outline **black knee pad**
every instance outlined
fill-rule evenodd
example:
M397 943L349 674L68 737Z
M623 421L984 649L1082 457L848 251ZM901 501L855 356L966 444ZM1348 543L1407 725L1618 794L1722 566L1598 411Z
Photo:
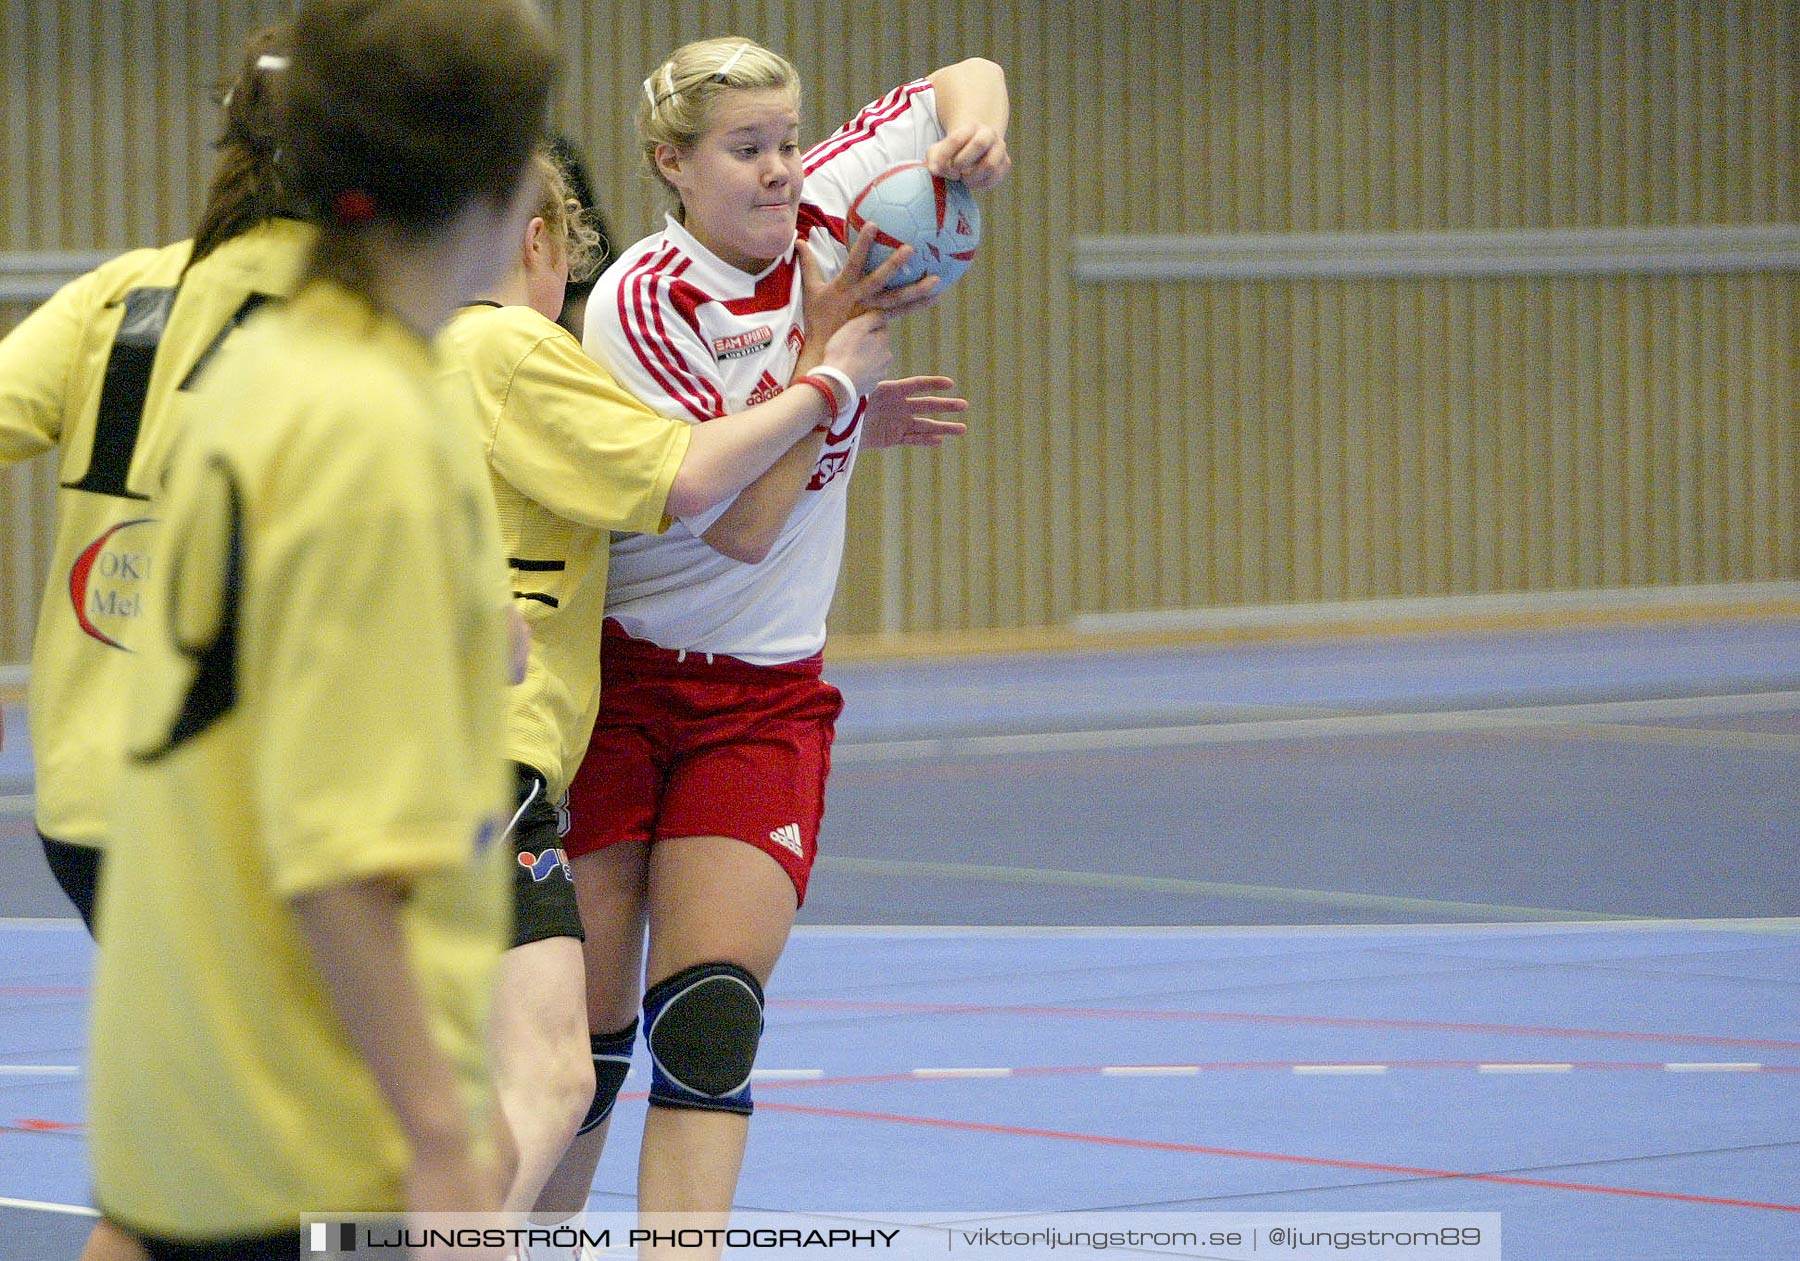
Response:
M652 1057L651 1103L663 1106L748 1114L752 1111L750 1076L763 1026L764 993L754 976L736 964L720 962L696 965L670 976L647 991L643 1002L645 1037Z
M610 1034L590 1035L590 1044L596 1083L593 1101L576 1132L585 1135L604 1122L612 1111L629 1070L639 1022L634 1020L628 1027Z

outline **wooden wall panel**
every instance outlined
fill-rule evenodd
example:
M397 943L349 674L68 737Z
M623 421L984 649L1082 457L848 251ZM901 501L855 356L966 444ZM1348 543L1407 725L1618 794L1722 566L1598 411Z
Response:
M978 267L939 308L901 333L901 368L955 375L975 404L972 435L944 451L871 454L852 490L852 533L834 626L841 631L986 629L1058 624L1083 613L1277 602L1799 578L1800 276L1076 282L1069 269L1076 236L1800 223L1800 10L1786 0L1698 0L1692 4L1450 0L1273 0L1269 3L901 0L876 32L862 9L835 0L678 0L665 6L560 0L545 6L570 56L556 120L588 153L621 240L651 231L662 213L628 138L640 80L679 39L738 30L784 49L806 76L808 129L815 137L893 82L974 51L1005 63L1013 87L1015 178L985 205L988 240ZM163 0L0 0L0 251L114 249L181 236L203 195L214 115L203 96L253 24L289 6L241 0L200 6ZM41 561L46 477L30 470L0 475L0 661L21 658Z

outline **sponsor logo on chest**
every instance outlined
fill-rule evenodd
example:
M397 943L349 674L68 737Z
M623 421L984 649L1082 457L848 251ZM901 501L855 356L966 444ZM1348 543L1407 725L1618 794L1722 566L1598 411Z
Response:
M722 362L750 357L768 348L774 339L772 326L764 325L747 331L714 338L711 344L715 359Z
M113 524L84 548L71 566L67 586L72 609L80 630L90 638L116 650L131 651L130 640L143 611L144 592L149 583L152 565L151 546L156 521L152 518L136 518Z

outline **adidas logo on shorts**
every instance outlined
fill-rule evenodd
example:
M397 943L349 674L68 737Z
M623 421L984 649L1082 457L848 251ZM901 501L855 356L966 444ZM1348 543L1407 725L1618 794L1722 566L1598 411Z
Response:
M788 824L769 832L769 839L799 857L804 858L803 844L800 830L798 824Z

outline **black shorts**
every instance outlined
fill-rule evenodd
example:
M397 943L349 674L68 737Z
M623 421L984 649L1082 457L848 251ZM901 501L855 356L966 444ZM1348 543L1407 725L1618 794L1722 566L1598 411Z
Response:
M547 797L546 781L537 771L516 763L517 809L510 831L516 857L514 872L514 947L562 935L580 940L584 939L569 865L561 837L567 830L566 813Z
M97 890L105 854L98 848L59 841L38 832L39 837L53 877L77 909L91 936L95 936L95 913Z
M352 1256L375 1256L384 1254L373 1250L327 1248L323 1253L310 1247L304 1231L293 1231L200 1242L169 1240L126 1230L143 1248L150 1261L329 1261ZM370 1221L363 1219L363 1231L389 1236L402 1227L401 1221ZM371 1236L358 1232L364 1240Z
M286 1231L273 1234L203 1242L192 1242L163 1239L126 1230L140 1244L151 1261L306 1261L308 1254L299 1231Z

